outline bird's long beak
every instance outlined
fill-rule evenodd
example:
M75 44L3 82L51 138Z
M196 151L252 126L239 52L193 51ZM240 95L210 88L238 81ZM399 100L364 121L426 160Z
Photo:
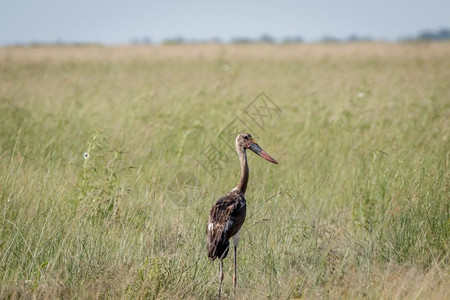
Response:
M270 162L275 163L273 164L278 164L278 162L267 153L257 144L253 141L249 148L251 150L258 155Z

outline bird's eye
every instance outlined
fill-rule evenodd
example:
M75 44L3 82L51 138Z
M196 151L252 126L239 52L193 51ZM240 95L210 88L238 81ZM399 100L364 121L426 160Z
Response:
M248 139L248 136L246 135L245 134L244 139Z

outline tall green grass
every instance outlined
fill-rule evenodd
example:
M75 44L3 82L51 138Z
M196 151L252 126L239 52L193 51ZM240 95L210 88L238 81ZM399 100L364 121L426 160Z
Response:
M276 167L249 153L250 177L247 220L242 230L239 251L238 298L431 298L442 299L450 297L448 270L450 230L449 205L450 64L449 45L362 45L262 46L227 46L217 49L168 46L135 49L99 48L93 58L90 49L43 48L51 54L48 58L35 57L42 49L0 48L0 298L213 298L217 294L218 266L209 262L205 250L205 228L210 206L221 196L235 186L239 177L239 164L235 155L217 136L235 117L246 118L244 109L263 90L283 111L266 122L264 128L256 127L258 143L281 163ZM222 171L209 174L196 161L211 142L229 159ZM232 259L225 260L225 296L232 296Z

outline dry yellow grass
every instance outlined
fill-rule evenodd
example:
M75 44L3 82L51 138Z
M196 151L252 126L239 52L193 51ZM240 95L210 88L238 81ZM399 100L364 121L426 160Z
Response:
M211 44L144 46L42 46L20 47L6 47L0 48L0 55L3 61L42 62L64 62L71 61L75 62L92 61L116 61L120 62L134 60L150 61L170 59L175 59L191 61L196 60L205 60L209 61L219 59L269 61L275 62L280 61L297 61L323 59L337 60L341 59L348 60L354 60L375 59L379 58L408 60L415 59L427 59L431 57L438 59L447 58L450 47L449 43L406 43L402 44L390 43L345 43L343 44L306 44L284 45L258 44L229 45Z
M215 296L217 285L217 266L208 262L205 251L205 225L211 204L237 183L239 166L232 150L217 135L238 116L256 128L259 142L281 165L269 166L255 156L250 156L251 177L247 195L249 216L241 234L239 299L335 298L450 299L449 265L450 57L450 43L409 44L359 43L349 44L255 45L203 45L47 47L0 47L0 298L168 298L209 299ZM281 112L266 120L262 129L243 111L262 90L279 106ZM211 142L229 157L221 171L209 174L196 162ZM224 294L230 296L232 263L226 260ZM198 179L199 185L192 190L175 183L186 176Z

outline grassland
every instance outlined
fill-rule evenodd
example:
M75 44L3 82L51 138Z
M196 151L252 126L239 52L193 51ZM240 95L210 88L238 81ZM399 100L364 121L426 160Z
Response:
M257 142L281 164L276 167L249 153L251 176L247 193L248 217L240 241L238 299L339 298L450 299L449 260L450 220L449 204L450 114L450 44L369 44L291 45L248 45L232 46L210 45L135 47L0 47L0 298L84 298L209 299L216 296L218 265L207 261L205 246L205 226L211 203L236 185L240 173L236 156L218 136L237 117L246 121L258 137ZM258 127L243 111L263 90L281 110ZM199 163L212 144L216 148L223 170L204 169ZM232 296L232 259L225 261L225 296Z

